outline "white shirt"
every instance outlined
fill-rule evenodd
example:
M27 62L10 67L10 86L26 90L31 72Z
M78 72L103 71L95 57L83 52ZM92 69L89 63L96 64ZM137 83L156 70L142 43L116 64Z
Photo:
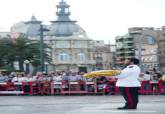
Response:
M151 80L151 75L149 74L144 74L143 76L139 77L139 80L142 81L147 81Z
M78 80L77 76L71 76L73 75L69 76L69 81L74 81L72 82L77 81L78 81Z
M135 65L130 65L128 66L124 69L122 70L120 75L117 76L118 80L117 81L116 86L121 87L140 87L141 85L138 79L141 71L140 70L139 66Z
M18 82L18 77L14 77L12 80L12 82Z
M58 76L53 76L53 81L56 82L62 81L62 76L60 75Z
M18 77L18 82L26 82L27 81L27 77Z

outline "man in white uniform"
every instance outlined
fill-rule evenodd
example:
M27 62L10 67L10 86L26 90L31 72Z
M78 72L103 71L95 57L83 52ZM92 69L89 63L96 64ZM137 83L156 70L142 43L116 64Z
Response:
M125 68L121 71L121 74L117 76L118 80L117 81L116 86L118 86L120 91L126 102L124 107L120 107L117 109L122 109L120 110L127 109L135 109L137 108L138 100L138 90L141 85L138 79L139 76L141 71L140 70L139 65L138 67L139 61L139 60L135 58L131 58L133 59L129 59L125 60L124 65L127 67Z

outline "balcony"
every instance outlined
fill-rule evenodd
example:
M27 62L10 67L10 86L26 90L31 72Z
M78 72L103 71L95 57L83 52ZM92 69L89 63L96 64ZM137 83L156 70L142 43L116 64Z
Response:
M135 56L129 55L124 57L127 59L132 58Z
M124 54L124 50L122 51L117 51L116 54Z
M123 53L127 54L131 54L129 53L134 54L134 51L126 51Z
M125 43L129 43L133 44L134 41L130 40L126 40L126 41L123 42Z
M130 34L137 34L141 33L141 30L138 30L134 31L129 31Z
M117 54L117 57L124 57L126 55L122 54Z
M125 57L123 56L117 56L117 59L123 59Z
M127 45L123 47L126 49L129 48L134 48L134 46L132 45Z

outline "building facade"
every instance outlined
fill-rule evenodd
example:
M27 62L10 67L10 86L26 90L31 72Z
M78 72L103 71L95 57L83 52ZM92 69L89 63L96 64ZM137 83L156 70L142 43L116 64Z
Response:
M106 64L107 68L110 63L109 54L111 54L109 50L105 51L99 51L100 56L99 57L99 61L96 56L98 52L95 45L94 40L90 39L87 35L84 29L82 28L77 24L76 23L77 21L69 19L71 14L69 10L70 6L63 0L56 6L57 8L57 13L56 11L57 18L55 21L51 21L51 25L44 25L42 26L50 31L44 32L44 42L51 46L52 48L51 52L52 60L52 61L48 66L49 71L72 71L76 72L79 71L88 72L94 70L96 70L96 66L98 66L98 60L101 66L100 70L106 68L102 65ZM39 39L39 34L41 23L41 21L39 21L34 17L36 16L32 16L31 20L27 22L22 22L16 23L13 27L12 25L11 31L12 37L15 38L17 37L22 33L28 36L28 38L34 40Z
M150 27L131 27L133 28L129 28L129 34L134 38L134 42L135 56L137 59L138 57L141 63L141 68L143 71L147 71L147 70L155 68L155 69L159 69L159 65L158 56L157 57L158 53L158 47L157 38L158 40L157 31L154 29L156 28Z
M159 63L160 70L163 72L165 72L165 27L163 27L157 30L158 34L158 49Z
M150 27L133 27L128 29L128 34L124 36L116 37L117 54L117 58L118 60L130 58L135 57L139 59L140 61L140 65L142 70L144 71L155 68L158 69L159 69L159 62L158 51L158 47L157 38L158 40L157 32L154 28Z
M122 60L134 57L135 55L135 51L133 50L134 48L134 41L133 37L128 34L127 34L123 36L117 36L116 39L116 56L117 60Z
M94 70L101 70L105 69L103 70L112 69L115 65L114 66L115 59L114 57L115 53L114 55L115 51L114 53L115 49L114 50L113 45L109 44L106 44L105 46L104 41L100 40L99 41L97 40L98 41L93 41L94 46L92 50L93 50L93 58L95 62Z
M0 32L0 39L6 38L10 38L11 36L10 37L10 32Z

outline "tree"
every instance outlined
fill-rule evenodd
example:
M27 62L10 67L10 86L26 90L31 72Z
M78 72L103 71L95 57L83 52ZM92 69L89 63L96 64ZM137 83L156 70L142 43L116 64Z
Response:
M24 35L20 35L20 37L16 39L8 39L10 40L2 39L0 42L0 59L1 57L0 62L2 61L2 65L1 63L0 66L10 65L11 67L15 66L12 64L16 61L18 61L19 65L20 71L24 71L24 62L25 60L29 60L34 67L38 67L40 64L40 54L39 45L40 47L39 41L35 40L30 40ZM46 44L44 44L44 47L45 51L44 56L46 61L49 62L51 61L50 52L46 51L51 48Z

